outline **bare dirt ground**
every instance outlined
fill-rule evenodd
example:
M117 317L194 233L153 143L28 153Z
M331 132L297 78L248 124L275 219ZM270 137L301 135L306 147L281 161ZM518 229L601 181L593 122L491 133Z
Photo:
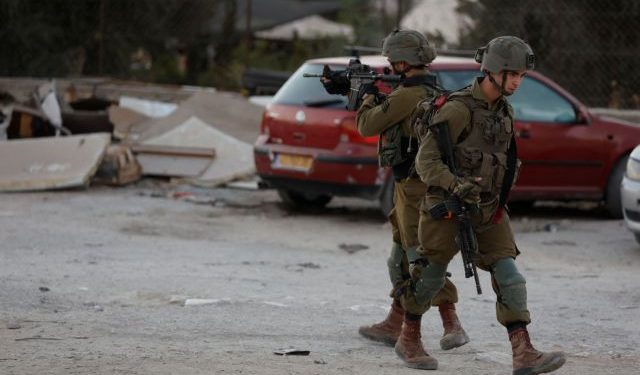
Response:
M191 190L192 195L177 194L166 185L146 181L136 186L118 189L95 187L82 191L0 195L0 374L409 374L421 372L405 368L390 348L358 337L357 327L383 318L390 301L386 296L389 286L385 262L390 244L389 226L373 203L356 200L334 200L326 211L311 213L289 213L282 209L274 191ZM607 220L599 211L547 206L514 213L513 222L522 256L517 260L528 281L529 303L534 321L529 328L536 346L542 350L562 349L568 353L568 362L557 374L640 374L640 249L621 221ZM472 341L464 347L443 353L437 344L442 330L435 309L424 317L423 342L441 364L437 374L511 374L510 349L504 328L495 322L494 298L487 275L480 275L485 294L477 296L472 282L464 278L458 258L449 268L460 291L459 315ZM277 356L273 352L284 347L311 351L308 356Z

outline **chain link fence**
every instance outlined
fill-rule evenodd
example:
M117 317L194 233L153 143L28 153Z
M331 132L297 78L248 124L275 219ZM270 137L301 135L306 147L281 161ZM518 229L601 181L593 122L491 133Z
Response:
M476 48L496 36L512 34L527 40L533 47L537 60L536 69L553 79L587 105L593 107L604 107L618 109L640 109L640 2L633 0L612 0L608 1L582 0L516 0L507 2L494 0L459 0L460 9L475 20L475 27L463 34L460 47L465 49Z

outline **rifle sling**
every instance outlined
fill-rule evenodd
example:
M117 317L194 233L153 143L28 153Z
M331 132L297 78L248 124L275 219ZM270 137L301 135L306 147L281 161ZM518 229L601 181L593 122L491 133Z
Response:
M515 137L516 136L512 134L511 142L507 151L507 170L504 176L499 198L499 206L504 207L507 202L509 194L513 184L515 176L517 161L517 147Z

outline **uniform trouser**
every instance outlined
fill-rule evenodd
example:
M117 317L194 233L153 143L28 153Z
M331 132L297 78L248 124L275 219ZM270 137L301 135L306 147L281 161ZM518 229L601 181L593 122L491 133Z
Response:
M529 312L526 307L526 293L525 280L519 273L512 260L519 254L510 225L509 217L505 211L502 219L496 224L490 224L493 210L488 213L474 215L473 220L474 228L483 228L479 230L475 230L479 253L475 263L480 269L491 272L492 287L497 297L496 308L496 316L498 321L505 326L512 323L521 322L530 323L530 317ZM426 210L421 210L419 229L421 246L420 254L428 259L430 263L438 266L445 270L450 261L458 251L455 240L458 227L454 220L434 220ZM441 278L439 282L427 282L428 295L432 295L437 286L442 284ZM429 308L429 302L422 302L423 306Z
M407 179L395 182L394 197L394 207L389 215L392 228L393 240L396 245L400 244L404 251L402 262L402 271L405 281L409 279L409 266L406 254L407 249L415 248L419 246L418 230L420 217L420 203L426 192L426 185L418 179ZM390 295L395 298L399 297L404 309L413 314L419 315L424 313L428 308L416 304L412 289L407 287L406 282L404 286L395 285ZM431 301L431 305L436 306L446 303L457 303L458 299L457 288L447 277L444 285L435 295Z

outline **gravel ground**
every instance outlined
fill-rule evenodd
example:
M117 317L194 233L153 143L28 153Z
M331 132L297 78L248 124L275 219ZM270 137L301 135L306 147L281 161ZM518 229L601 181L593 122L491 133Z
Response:
M131 187L115 189L93 186L90 190L0 195L0 374L408 374L420 371L405 368L389 347L359 338L356 327L382 319L390 302L386 295L389 288L385 264L390 244L390 228L373 203L338 198L320 213L289 213L280 206L275 192L225 189L203 190L146 181ZM530 330L535 345L542 350L566 350L569 361L557 374L639 374L640 362L640 249L621 221L607 220L598 210L545 204L512 215L521 255L517 260L528 281L529 303L533 318ZM441 364L437 374L511 374L510 349L505 330L495 320L494 299L487 274L480 275L485 294L477 297L472 281L464 279L458 257L449 268L460 291L459 315L472 341L460 348L444 353L437 344L442 331L436 310L428 312L423 321L423 342ZM311 351L307 356L278 356L273 353L283 347Z

